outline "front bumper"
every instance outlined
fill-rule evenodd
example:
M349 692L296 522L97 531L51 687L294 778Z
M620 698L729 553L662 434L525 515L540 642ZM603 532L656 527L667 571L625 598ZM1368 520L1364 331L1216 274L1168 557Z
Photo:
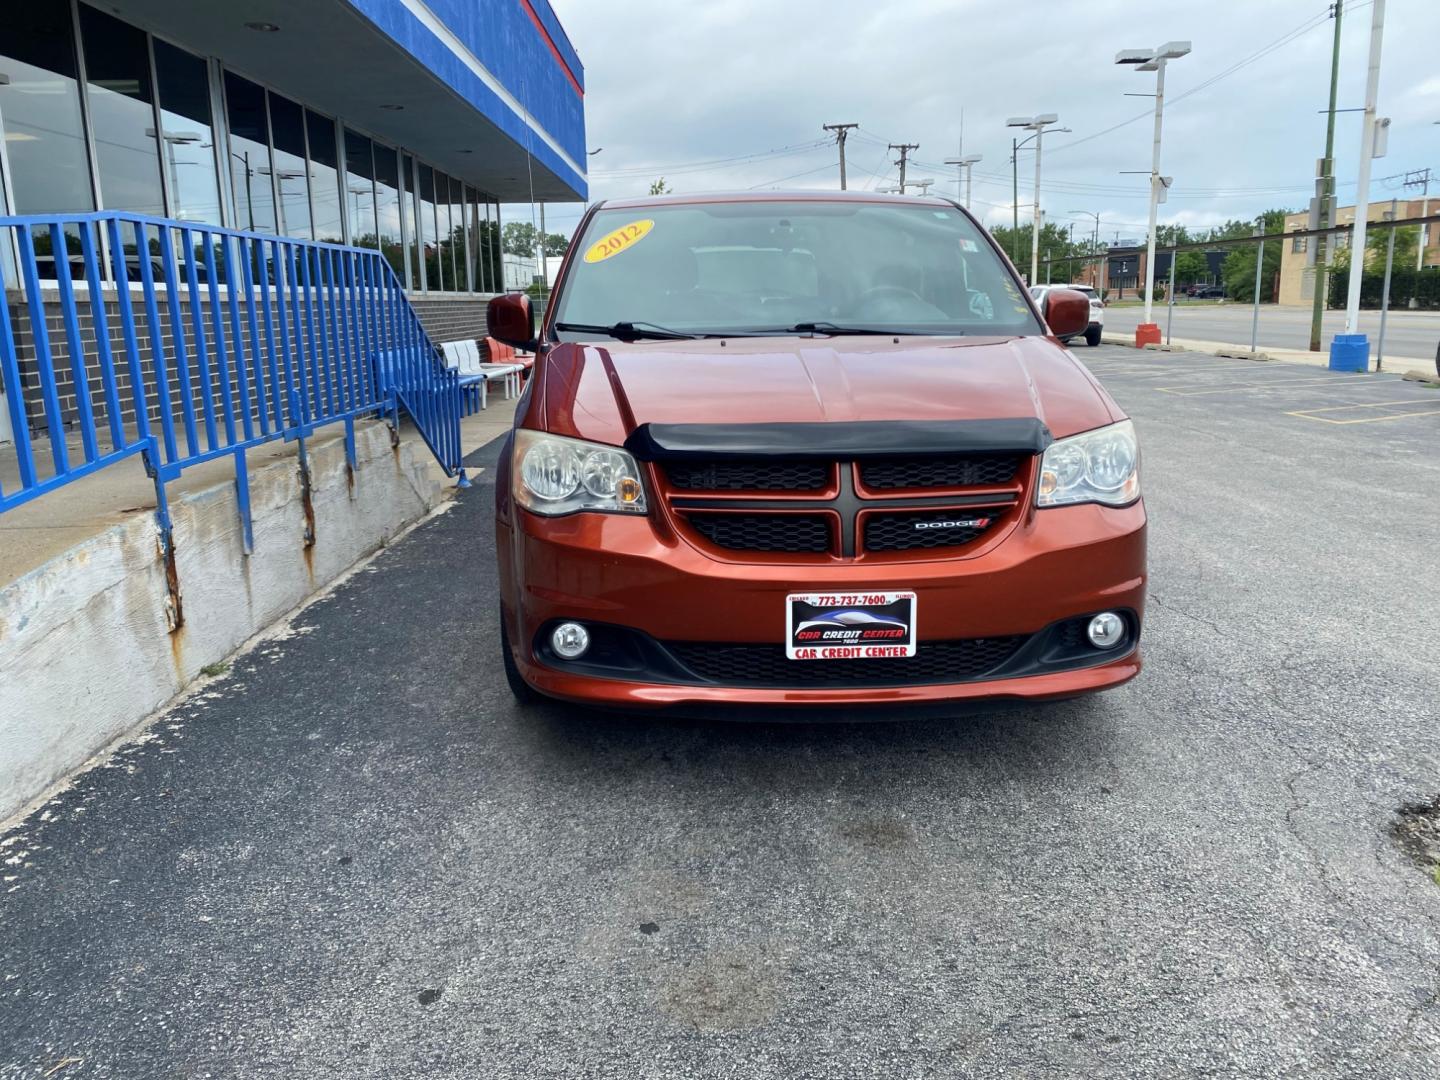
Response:
M1029 511L1002 542L976 556L895 561L715 558L644 518L592 513L545 519L511 506L498 525L503 607L516 664L526 681L547 696L611 707L724 706L906 706L981 699L1047 699L1073 696L1117 686L1140 673L1138 639L1144 611L1146 524L1143 502L1117 509L1091 505ZM658 677L653 668L603 674L544 655L535 643L553 621L567 619L623 629L657 642L778 644L784 640L786 594L815 591L886 591L914 589L920 651L930 642L1022 637L1028 641L1052 624L1102 610L1127 610L1134 623L1127 646L1061 670L1032 667L1017 675L998 665L992 677L945 683L830 686L733 685Z

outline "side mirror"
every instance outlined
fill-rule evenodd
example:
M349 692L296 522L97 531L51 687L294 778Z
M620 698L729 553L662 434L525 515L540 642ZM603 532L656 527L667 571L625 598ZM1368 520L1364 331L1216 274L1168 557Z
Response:
M503 343L528 352L534 352L537 346L534 313L528 296L519 292L503 294L490 299L487 309L487 326L489 336Z
M1089 323L1089 299L1085 294L1069 289L1053 289L1046 294L1044 305L1044 315L1052 336L1066 337L1085 333Z

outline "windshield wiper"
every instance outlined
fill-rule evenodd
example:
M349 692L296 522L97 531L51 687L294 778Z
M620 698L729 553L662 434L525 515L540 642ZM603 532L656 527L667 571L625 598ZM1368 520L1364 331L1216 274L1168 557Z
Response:
M553 325L554 331L588 334L600 334L622 340L630 341L644 339L667 340L692 340L702 338L707 335L672 330L656 324L645 322L622 321L609 325L558 322Z
M902 330L857 326L845 326L826 321L807 321L794 324L787 328L776 329L763 332L773 334L822 334L830 336L853 335L888 336L921 334L921 331Z

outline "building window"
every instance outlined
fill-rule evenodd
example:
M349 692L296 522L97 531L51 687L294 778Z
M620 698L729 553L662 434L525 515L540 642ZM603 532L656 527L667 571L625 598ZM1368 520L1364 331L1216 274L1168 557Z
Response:
M268 96L273 145L273 174L278 195L278 228L283 235L304 239L313 239L309 187L309 171L307 167L304 111L299 104L271 92Z
M343 242L342 210L338 162L336 127L335 122L307 108L305 115L309 161L309 172L314 235L317 240L337 244Z
M401 206L404 236L408 247L405 283L407 290L417 290L423 287L422 272L421 243L417 228L416 211L418 195L415 177L414 159L409 154L401 154L401 170L404 192Z
M371 144L369 139L346 128L344 132L346 171L345 195L349 230L349 244L362 247L376 247L377 237L374 175Z
M400 217L401 195L399 179L397 151L378 143L373 143L376 196L376 211L380 251L396 273L403 281L404 263Z
M88 87L88 99L102 203L106 208L155 215L164 214L164 207L148 47L145 32L82 4L79 8L82 41Z
M229 134L228 161L236 210L235 228L275 234L276 224L269 147L269 127L266 113L265 94L261 87L228 71L223 74Z
M422 288L428 291L440 291L444 288L437 237L436 210L436 183L434 170L428 165L420 164L418 168L418 204L420 248L423 254L423 269Z
M491 201L487 205L489 225L488 229L492 287L498 292L505 290L502 241L502 228L499 202Z
M153 49L161 115L160 144L169 192L169 216L182 220L219 224L221 220L220 202L207 66L204 60L158 39L153 39Z
M14 198L14 214L83 212L95 209L78 90L70 5L62 0L39 0L5 6L4 31L0 36L0 68L9 80L0 84L0 115Z
M1297 236L1292 239L1292 253L1301 254L1306 253L1308 248L1308 236Z

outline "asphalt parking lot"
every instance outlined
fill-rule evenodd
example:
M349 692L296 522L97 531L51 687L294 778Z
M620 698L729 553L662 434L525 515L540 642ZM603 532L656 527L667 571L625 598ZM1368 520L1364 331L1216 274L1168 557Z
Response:
M451 511L422 526L114 758L0 840L0 1077L119 1077L1409 1077L1440 1076L1440 888L1388 839L1396 807L1440 791L1439 392L1395 378L1105 347L1078 351L1138 423L1152 526L1146 673L1125 688L1088 700L953 720L850 726L732 726L513 707L498 665L487 470Z

